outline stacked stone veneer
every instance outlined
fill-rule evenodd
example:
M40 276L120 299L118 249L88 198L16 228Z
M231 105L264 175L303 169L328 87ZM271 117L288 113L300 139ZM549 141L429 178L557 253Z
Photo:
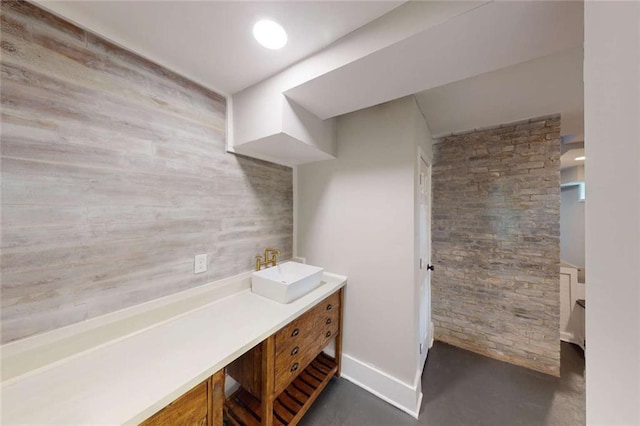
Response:
M489 356L559 376L560 352L559 327L560 208L560 117L555 115L444 137L435 144L433 173L432 254L436 269L432 279L433 315L436 339Z

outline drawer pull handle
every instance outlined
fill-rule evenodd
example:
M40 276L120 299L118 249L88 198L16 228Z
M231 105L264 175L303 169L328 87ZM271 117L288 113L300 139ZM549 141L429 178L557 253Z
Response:
M331 331L327 331L326 336L327 338L331 336Z
M291 337L294 337L298 335L299 333L299 329L297 328L295 329L294 329L291 335Z
M332 323L332 319L331 318L327 318L326 323L328 325Z
M291 352L291 356L293 356L297 354L299 350L299 347L297 346L293 348Z
M296 371L298 369L299 365L300 364L296 362L296 363L293 364L290 370L292 372Z
M328 304L330 305L327 305L326 310L328 311L332 310L332 304Z

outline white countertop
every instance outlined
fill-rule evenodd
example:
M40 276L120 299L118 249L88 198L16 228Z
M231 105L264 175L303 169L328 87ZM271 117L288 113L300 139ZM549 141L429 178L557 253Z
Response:
M289 304L275 302L245 290L215 301L139 332L30 373L19 376L3 384L1 397L2 409L1 421L3 425L32 424L138 424L222 368L345 284L347 277L325 273L322 285L301 298Z

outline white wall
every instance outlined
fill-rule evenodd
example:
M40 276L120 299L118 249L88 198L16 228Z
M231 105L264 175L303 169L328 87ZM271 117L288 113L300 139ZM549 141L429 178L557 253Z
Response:
M306 143L332 156L336 156L335 129L335 119L320 120L312 114L292 101L285 97L282 110L283 118L282 127L283 131L302 142Z
M584 182L585 176L584 165L580 166L576 166L567 168L561 170L561 184L570 183L580 182Z
M560 230L561 259L573 265L584 269L585 265L585 202L579 200L581 189L579 186L569 186L561 189Z
M417 377L417 332L414 269L414 188L416 160L416 104L412 96L339 117L337 123L337 159L299 166L297 172L297 256L306 257L308 263L322 265L327 270L349 276L346 294L344 331L345 376L351 376L374 392L409 412L416 410L417 401L409 401L420 394L420 383ZM393 387L398 387L406 397L395 397Z
M586 256L588 308L586 312L586 370L587 392L586 397L587 423L597 425L640 425L640 166L640 2L596 2L586 1L585 6L585 101L586 205Z

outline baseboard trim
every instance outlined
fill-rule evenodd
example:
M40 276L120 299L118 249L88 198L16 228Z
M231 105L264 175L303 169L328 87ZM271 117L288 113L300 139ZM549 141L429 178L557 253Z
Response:
M560 335L560 340L569 343L577 345L584 351L585 351L585 346L583 341L577 337L572 333L566 332L561 332Z
M408 414L417 419L418 417L423 395L420 388L420 374L415 375L417 378L412 386L388 374L347 354L342 354L342 377Z

